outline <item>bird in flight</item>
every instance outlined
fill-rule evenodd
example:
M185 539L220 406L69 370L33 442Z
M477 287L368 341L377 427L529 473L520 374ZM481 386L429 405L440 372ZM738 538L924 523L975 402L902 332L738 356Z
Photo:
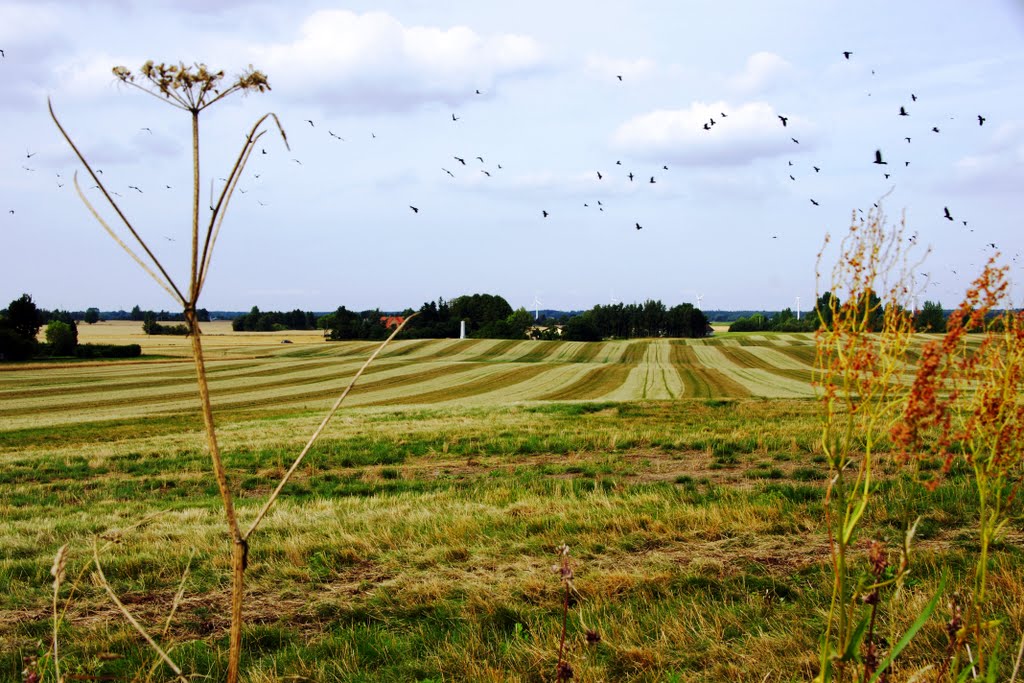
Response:
M902 116L909 116L908 112L906 112L905 107L901 105L899 115Z
M343 138L338 135L333 133L332 131L328 130L329 134L333 137L342 141L344 141L344 138Z
M300 165L302 165L302 162L299 160L294 158L290 160Z
M947 220L952 221L954 220L949 211L948 207L944 207L944 216Z
M599 180L603 179L603 177L599 170L596 173Z
M257 203L261 206L266 206L268 205L259 200L257 200Z
M932 132L939 133L940 131L938 127L933 127L932 130Z
M882 154L880 150L876 150L875 155L875 159L873 163L883 165L887 165L887 162L883 161Z
M621 75L617 75L617 79L621 82L623 80L623 76Z
M637 230L641 230L642 228L642 227L637 221L635 224L635 229Z
M458 121L459 119L453 112L452 117L452 121Z
M485 174L486 176L491 177L491 173L489 171L482 169L481 168L481 172Z
M850 51L844 51L842 54L844 55L845 59L849 60L850 57L853 53Z
M814 166L812 166L812 167L816 173L819 172L820 172L820 167Z
M621 160L617 160L616 163L616 165L621 165Z
M656 182L654 176L651 176L650 180L649 181L650 184L655 184Z
M799 140L798 140L795 138L791 137L791 139L795 144L799 144Z
M419 212L419 208L411 205L409 207L414 213L418 213Z
M708 123L704 123L703 125L703 129L706 130L710 130L710 127Z
M794 176L791 174L790 173L789 178L794 181L796 180Z
M631 171L628 175L630 182L633 182L634 178L634 175Z
M446 172L449 176L454 178L455 177L453 173L449 170L445 168L442 167L442 170Z
M884 175L885 179L889 179L891 174L889 173L884 173Z
M463 165L467 165L466 164L464 159L457 156L452 157Z
M917 98L916 94L911 93L912 102L913 101L915 101L916 102L918 98Z
M819 206L819 203L812 198L810 201L814 206Z
M782 123L783 127L787 127L788 117L780 115L778 115L778 117Z
M546 218L550 215L549 214L546 210L542 210L542 215L545 219Z
M31 153L27 151L26 154L26 158L30 158L36 155L38 153Z
M668 166L667 165L663 165L663 170L668 170Z
M906 142L909 144L911 142L911 138L909 137L905 137Z
M133 189L140 193L144 192L137 186L132 185L128 185L129 190L130 189Z
M0 57L6 58L4 57L6 57L5 53L1 48L0 51ZM13 213L13 211L10 212Z
M476 89L475 92L476 95L481 95L481 91L478 89Z
M977 119L978 117L979 126L983 125L986 119L983 115L978 115Z
M477 156L476 159L477 159L482 163L484 163L484 161L482 157L481 156Z
M152 132L151 128L147 127L143 127L139 129L145 131L146 131L152 134Z
M311 120L307 119L303 121L305 121L309 123L311 127L315 127L314 124L315 123Z

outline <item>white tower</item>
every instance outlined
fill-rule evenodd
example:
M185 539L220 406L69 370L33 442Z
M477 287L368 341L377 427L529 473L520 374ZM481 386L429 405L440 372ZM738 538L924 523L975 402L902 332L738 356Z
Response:
M800 298L798 295L796 298L796 316L798 321L800 320L801 316L800 302Z

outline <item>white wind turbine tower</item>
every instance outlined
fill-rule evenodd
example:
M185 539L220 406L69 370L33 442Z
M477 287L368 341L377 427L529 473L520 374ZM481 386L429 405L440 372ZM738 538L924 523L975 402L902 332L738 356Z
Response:
M801 316L800 302L800 298L798 295L796 298L796 316L798 321L800 320Z
M535 311L535 321L539 321L539 308L543 302L539 298L539 297L536 293L533 304Z
M705 296L701 294L697 294L695 291L695 296L697 304L696 307L698 310L702 310L702 301L704 297Z

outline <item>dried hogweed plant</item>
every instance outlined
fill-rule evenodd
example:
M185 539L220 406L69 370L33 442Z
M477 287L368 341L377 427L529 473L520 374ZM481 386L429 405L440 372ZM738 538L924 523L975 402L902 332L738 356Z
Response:
M875 619L882 589L900 589L910 567L910 547L916 525L908 524L899 563L882 575L877 561L856 572L851 565L853 550L874 490L878 453L908 394L908 354L913 334L912 302L917 293L914 272L928 252L919 258L913 253L916 240L905 235L905 221L890 227L880 207L860 219L854 214L849 231L842 240L827 291L818 297L819 328L816 334L815 384L822 406L822 447L831 472L825 502L833 575L833 588L825 630L821 642L818 681L881 680L893 659L909 641L902 640L882 658L875 637ZM818 290L823 289L821 269L829 236L818 258ZM907 634L912 636L925 620L919 619ZM874 544L876 554L884 552ZM934 609L934 600L925 616Z
M924 346L911 393L900 422L893 427L892 439L905 459L942 458L948 471L955 458L962 457L970 470L978 503L979 548L969 602L965 605L956 604L949 629L950 657L940 668L954 679L965 671L997 671L999 664L996 648L1000 624L986 616L987 581L991 546L1002 535L1010 519L1008 512L1022 480L1024 457L1024 313L1008 308L1008 266L997 266L997 257L992 257L969 289L963 302L949 319L945 336Z
M361 375L382 349L405 325L397 327L354 376L249 526L244 530L237 513L217 438L204 358L201 331L197 314L199 299L209 273L215 246L230 201L251 154L270 121L275 125L287 148L288 144L285 132L274 112L259 117L246 135L239 153L215 202L211 198L210 215L204 226L200 226L200 166L199 121L201 111L234 94L261 93L270 90L267 76L251 67L232 80L225 80L225 71L212 71L205 65L165 64L148 61L136 72L122 66L113 67L113 74L121 82L189 113L191 118L193 182L192 191L190 271L187 286L181 287L174 280L109 192L101 179L57 118L51 102L49 108L51 118L94 182L142 255L136 252L100 214L83 192L75 173L74 182L77 193L90 212L106 231L182 308L190 337L200 402L212 468L224 509L232 547L231 618L227 680L231 683L238 681L243 621L244 577L248 562L249 539L278 497L281 491ZM97 552L95 559L98 575L102 573ZM176 666L167 658L168 665L177 672Z

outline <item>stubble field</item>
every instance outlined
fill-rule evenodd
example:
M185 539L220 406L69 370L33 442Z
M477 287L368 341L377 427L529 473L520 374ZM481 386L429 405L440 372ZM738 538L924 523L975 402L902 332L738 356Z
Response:
M810 679L832 580L822 507L827 469L819 446L818 408L810 382L815 343L809 334L583 343L477 340L402 341L389 346L360 382L250 545L244 663L245 681L552 681L561 629L561 585L551 569L559 544L569 545L576 577L565 653L579 680L773 681ZM16 366L0 369L0 520L0 678L17 681L25 657L44 653L49 643L52 556L69 542L67 614L59 639L66 670L81 676L164 681L170 677L88 576L94 538L115 590L194 679L222 679L227 649L229 558L223 515L204 446L191 361L183 338L145 338L135 324L82 325L81 341L140 342L147 357L140 360ZM325 411L372 350L372 343L324 343L318 333L231 334L228 323L214 323L205 329L211 389L225 455L243 521L252 518ZM904 520L922 514L914 580L883 623L896 634L934 592L943 566L956 584L969 583L974 539L968 482L957 470L940 489L928 493L894 465L887 463L865 535L899 546ZM1024 622L1019 526L994 553L992 579L999 612L1018 635ZM935 617L905 654L905 670L943 650L945 617ZM169 622L179 584L185 589Z

